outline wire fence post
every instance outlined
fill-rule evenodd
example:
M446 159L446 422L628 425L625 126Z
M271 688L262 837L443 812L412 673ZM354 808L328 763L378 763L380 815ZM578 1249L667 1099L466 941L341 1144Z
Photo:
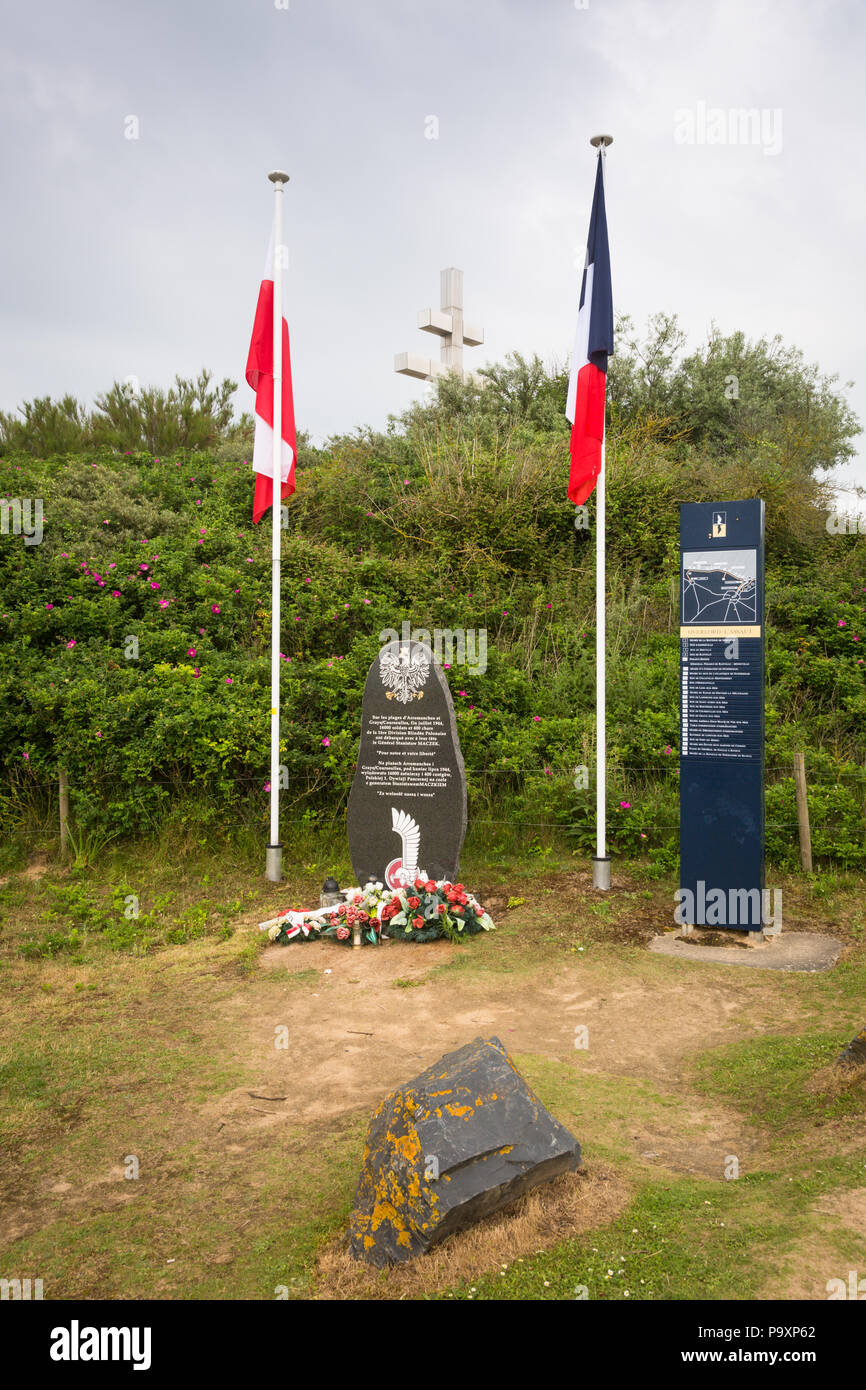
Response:
M65 855L69 847L69 801L67 772L62 768L58 768L60 840L61 855Z
M794 767L801 860L803 871L811 874L813 869L807 791L804 754L800 752L794 752Z

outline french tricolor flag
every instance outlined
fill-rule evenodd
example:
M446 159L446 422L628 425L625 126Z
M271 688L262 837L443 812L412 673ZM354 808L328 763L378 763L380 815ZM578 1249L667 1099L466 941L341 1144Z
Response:
M253 469L255 476L253 522L258 523L273 501L273 397L274 236L272 231L263 277L260 288L246 370L246 380L256 394ZM296 436L293 403L288 327L284 314L282 320L282 404L281 499L286 500L295 490Z
M570 445L571 462L568 495L572 504L582 505L593 492L601 467L605 412L606 377L608 358L613 352L613 312L608 237L604 199L603 154L599 149L598 161L576 335L565 413L572 426Z

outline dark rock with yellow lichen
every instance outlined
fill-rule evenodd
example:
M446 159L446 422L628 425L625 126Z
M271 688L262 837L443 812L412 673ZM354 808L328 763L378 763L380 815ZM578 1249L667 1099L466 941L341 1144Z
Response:
M836 1060L836 1066L844 1070L853 1070L859 1067L866 1066L866 1028L863 1028L855 1037Z
M528 1190L580 1165L580 1146L566 1128L553 1118L521 1078L499 1038L478 1039L447 1055L406 1085L388 1095L371 1118L350 1226L350 1249L353 1256L379 1266L409 1260L450 1235L515 1202Z

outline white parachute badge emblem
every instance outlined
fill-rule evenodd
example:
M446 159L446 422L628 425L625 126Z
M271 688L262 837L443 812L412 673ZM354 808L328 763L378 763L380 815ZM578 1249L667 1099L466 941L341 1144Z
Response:
M402 855L389 863L385 873L385 878L390 887L396 888L413 883L418 875L418 862L421 832L418 824L408 812L391 807L392 829L400 838L402 846Z

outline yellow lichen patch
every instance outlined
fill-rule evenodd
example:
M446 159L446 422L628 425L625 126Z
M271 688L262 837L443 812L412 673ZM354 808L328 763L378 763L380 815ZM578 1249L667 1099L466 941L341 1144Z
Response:
M413 1164L421 1155L421 1143L417 1131L413 1128L405 1135L398 1137L389 1135L390 1140L397 1153L409 1164Z
M450 1105L445 1107L451 1115L456 1118L463 1117L470 1117L474 1112L471 1106Z
M514 1149L514 1145L506 1145L479 1155L477 1160L487 1162L491 1157L500 1156L509 1153Z
M453 1088L449 1088L441 1091L433 1092L428 1092L429 1096L434 1097L451 1095L453 1092Z
M384 1222L389 1222L396 1231L406 1231L406 1222L397 1212L392 1204L385 1200L379 1200L374 1206L370 1216L370 1229L375 1232Z

